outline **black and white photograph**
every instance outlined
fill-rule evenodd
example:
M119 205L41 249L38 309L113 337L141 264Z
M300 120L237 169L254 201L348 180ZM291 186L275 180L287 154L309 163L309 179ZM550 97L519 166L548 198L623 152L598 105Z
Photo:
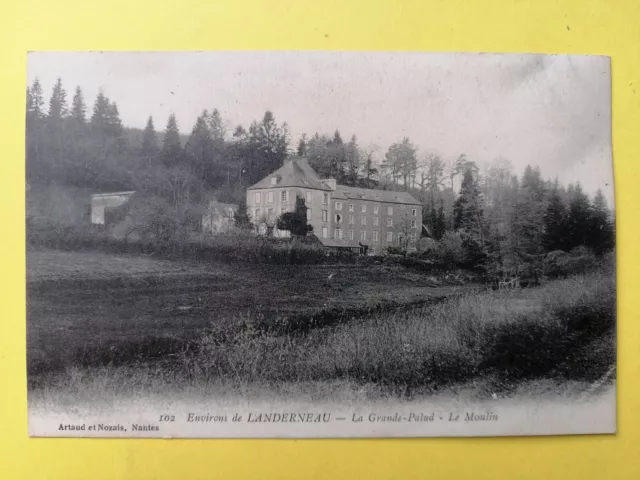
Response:
M281 51L211 51L207 52L33 52L28 55L26 85L26 220L27 370L29 435L38 437L321 438L564 435L616 433L616 278L610 58L602 56L476 53Z

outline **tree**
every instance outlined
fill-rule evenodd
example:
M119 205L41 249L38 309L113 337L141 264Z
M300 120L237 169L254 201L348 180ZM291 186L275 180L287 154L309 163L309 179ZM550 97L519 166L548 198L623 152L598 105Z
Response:
M472 167L468 166L464 172L459 196L456 200L454 206L454 228L459 231L463 240L463 244L468 254L469 267L476 268L484 264L486 258L484 228L484 223L480 192L478 186L478 182Z
M362 187L371 189L378 185L378 182L376 179L378 175L378 169L374 166L373 159L373 151L369 151L365 153L366 158L363 165L363 177L364 177L361 181Z
M588 196L584 193L579 183L574 186L570 203L567 223L568 249L574 248L578 246L585 246L589 245L589 238L592 226L592 216L591 205Z
M185 153L199 178L203 179L208 186L212 186L217 183L219 173L214 168L213 160L214 144L210 129L207 123L207 113L205 110L197 119L190 136L185 146Z
M542 239L542 244L547 251L562 250L566 250L568 238L567 225L567 212L563 201L558 191L558 184L557 180L550 195L548 205L543 219L544 223L544 233Z
M306 155L307 149L307 147L306 142L307 144L306 134L303 133L299 141L297 149L297 154L302 157Z
M246 159L245 168L247 172L249 183L254 183L268 175L282 166L284 161L288 154L289 141L287 124L278 125L272 112L267 110L264 115L261 122L253 122L249 129L246 147Z
M44 100L43 91L39 79L36 77L33 82L31 87L30 94L30 99L28 96L28 102L30 109L27 113L36 118L44 118Z
M355 135L353 135L350 141L345 147L345 162L343 183L350 186L358 186L358 175L360 168L360 151L357 143L357 139Z
M588 246L592 248L597 255L599 255L612 250L615 244L615 236L613 224L607 204L602 191L598 189L594 198L590 224L590 233L588 239Z
M146 126L143 132L142 143L142 151L144 155L150 156L154 155L158 152L158 148L157 137L153 121L153 117L149 116Z
M180 162L182 158L182 147L177 122L174 114L172 112L168 119L164 135L162 152L164 161L167 165L174 165Z
M58 78L53 88L49 103L48 120L55 122L59 121L68 114L66 95L66 91L63 87L61 78Z
M94 103L92 116L91 119L91 124L94 129L99 130L106 131L108 122L110 105L109 104L109 100L101 90L98 94Z
M444 203L441 199L439 208L435 217L433 221L432 228L432 234L434 239L438 240L442 239L446 231L446 220L444 210Z
M241 201L238 208L234 213L234 222L237 227L243 229L250 230L252 227L251 219L247 209L246 201Z
M299 236L305 236L308 232L312 231L312 226L308 224L307 217L307 209L304 198L300 197L297 197L295 211L293 212L286 212L281 215L277 222L277 228L280 230L290 231L292 235Z
M120 117L119 110L116 102L108 102L106 112L106 121L105 130L108 135L116 139L122 139L124 130Z
M86 121L86 105L84 101L84 97L80 86L77 86L75 92L72 102L71 114L71 118L79 124L84 124Z
M538 167L532 167L528 164L523 174L520 184L520 188L518 205L519 209L518 214L518 221L515 226L516 232L519 238L518 244L520 248L519 254L537 255L541 253L543 249L542 240L544 232L544 216L546 207L545 200L545 187Z
M226 128L220 114L218 110L214 108L210 115L207 118L205 110L204 114L205 118L210 131L211 137L213 142L217 144L223 144L225 140L226 134Z
M417 168L416 149L411 142L406 136L400 143L395 143L390 146L385 156L385 167L392 172L392 179L397 187L399 178L401 178L406 191L415 180L415 176Z

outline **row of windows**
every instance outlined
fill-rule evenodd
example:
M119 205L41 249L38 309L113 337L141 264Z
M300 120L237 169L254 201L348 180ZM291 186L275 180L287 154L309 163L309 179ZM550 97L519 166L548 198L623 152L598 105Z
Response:
M343 230L337 227L334 231L334 239L339 240L343 240ZM322 234L323 238L329 238L329 229L325 226L322 230ZM367 230L360 231L360 240L367 241ZM387 242L393 242L394 234L393 232L387 232L386 237ZM378 241L379 237L379 231L372 231L372 241ZM354 230L348 230L348 240L354 240ZM415 232L410 235L411 240L415 240L416 236Z
M285 190L280 192L281 203L287 203L289 200L289 192ZM255 205L260 205L262 202L262 192L254 192L254 201ZM270 204L274 203L274 192L270 191L266 193L266 203ZM342 211L343 206L343 202L339 201L336 201L334 206L336 211ZM306 192L306 203L311 205L312 197L312 192ZM329 197L326 192L323 196L323 204L327 206ZM373 205L373 214L379 214L379 205ZM387 215L393 215L393 206L387 206ZM361 207L361 213L367 213L367 205L363 204ZM354 212L354 204L349 204L349 212ZM412 208L412 216L417 216L417 208Z
M343 207L343 202L339 201L336 201L334 206L336 211L342 211ZM387 206L387 215L393 215L393 206ZM361 208L361 213L367 213L367 205L362 203ZM379 214L379 206L374 204L373 209L373 214ZM348 207L349 212L354 212L355 208L354 204L349 204ZM412 212L412 216L417 216L417 209L413 207Z
M288 203L290 199L289 192L284 190L280 192L280 198L282 203ZM263 196L262 192L254 192L254 201L255 205L260 205L262 202ZM270 204L274 203L275 197L273 190L266 193L266 203ZM312 192L306 192L306 203L311 205L312 197ZM328 195L324 193L324 204L328 204Z
M343 222L343 218L341 214L335 214L334 220L336 224L340 224ZM327 223L328 219L328 211L323 209L322 214L322 221ZM363 216L360 219L360 226L367 226L367 217ZM372 217L373 226L375 227L379 226L379 217ZM350 214L348 217L348 224L354 224L355 219L354 215ZM387 227L393 227L393 218L387 218ZM411 228L417 228L417 221L412 219L411 224Z
M269 219L275 217L275 208L266 208L265 211ZM255 208L255 219L257 220L261 218L262 212L262 208ZM322 222L328 222L328 210L322 210ZM335 224L341 224L343 220L341 214L335 214ZM372 217L373 227L379 227L379 217ZM367 217L360 217L360 225L367 227ZM348 222L351 226L355 223L354 215L348 215ZM393 218L387 218L387 227L393 227ZM310 221L312 213L311 209L307 207L307 219ZM417 220L411 220L411 228L417 228ZM280 215L288 211L287 207L282 207L280 210Z

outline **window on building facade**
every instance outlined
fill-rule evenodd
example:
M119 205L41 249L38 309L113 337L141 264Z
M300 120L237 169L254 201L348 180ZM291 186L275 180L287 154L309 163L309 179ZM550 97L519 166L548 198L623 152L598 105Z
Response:
M354 212L354 206L353 204L349 204L349 212Z
M392 206L388 206L387 209L387 215L393 215L393 208Z
M257 206L258 205L261 203L261 193L259 192L255 192L254 197L254 202Z
M306 202L309 206L311 204L312 200L312 192L308 191L306 193Z
M335 222L338 224L342 223L342 215L340 214L335 214Z
M354 224L354 215L349 215L349 224Z
M361 219L361 224L362 226L366 226L367 222L367 218L364 216L362 216Z
M417 209L413 208L415 209L412 209L412 216L415 216L413 217L417 216Z
M373 246L370 250L371 255L375 255L376 253L376 248L374 247Z
M379 219L378 217L374 217L373 220L373 226L376 226L376 228L379 224Z
M328 227L324 226L323 228L322 226L322 234L323 238L328 238Z
M366 233L368 233L364 230L362 230L360 235L360 239L362 240L366 240Z
M253 220L259 220L260 218L261 213L261 209L260 208L256 208L255 211L255 219Z
M387 240L388 242L392 242L393 240L393 232L387 232Z
M335 209L338 210L342 210L342 202L335 202Z
M412 232L410 237L412 241L415 241L416 239L416 233L414 232Z
M281 201L286 203L288 201L288 197L286 189L281 192Z
M354 240L354 230L349 230L349 238L350 240Z
M416 228L417 227L417 223L416 220L412 220L411 224L412 228Z
M392 218L388 218L387 221L387 227L392 227L393 225L393 220Z
M323 195L323 203L324 205L328 205L328 195L329 194L325 193Z
M282 214L287 212L287 208L285 207L281 207L281 214Z
M340 228L336 228L334 234L334 238L338 240L341 240L342 238L342 231Z
M376 204L373 208L373 212L374 214L378 214L379 212L379 208Z
M268 203L274 203L274 192L270 191L267 195L268 199Z
M378 231L373 231L372 236L373 241L378 241Z
M323 222L327 222L328 220L328 211L326 210L322 210L322 220Z
M362 213L366 213L366 205L363 204L361 207L361 209Z
M309 223L311 221L312 209L308 208L307 209L307 222Z
M269 208L268 211L268 215L269 219L273 219L275 216L275 212L273 208Z

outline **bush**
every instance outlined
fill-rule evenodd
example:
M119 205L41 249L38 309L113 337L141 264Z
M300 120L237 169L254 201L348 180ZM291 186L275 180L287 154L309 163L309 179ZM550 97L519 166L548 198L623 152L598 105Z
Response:
M237 232L195 239L169 232L162 234L167 224L160 222L165 216L156 217L157 224L153 224L155 235L142 235L138 238L131 237L117 238L109 234L99 227L88 225L80 225L72 226L38 222L27 222L27 244L29 248L43 247L62 250L97 250L115 253L140 254L154 254L162 257L188 259L205 261L210 260L275 264L315 264L356 261L356 255L350 252L337 252L329 251L317 243L311 243L304 239L276 239L257 236L249 232ZM173 222L170 227L176 227Z

